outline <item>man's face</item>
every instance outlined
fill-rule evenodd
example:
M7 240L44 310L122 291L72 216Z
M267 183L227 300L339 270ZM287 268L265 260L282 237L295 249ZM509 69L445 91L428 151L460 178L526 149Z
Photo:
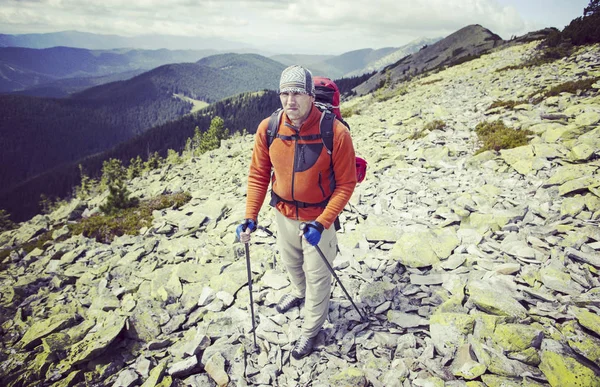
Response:
M286 114L291 121L296 124L301 124L308 116L314 100L314 97L304 93L284 92L279 94L282 106Z

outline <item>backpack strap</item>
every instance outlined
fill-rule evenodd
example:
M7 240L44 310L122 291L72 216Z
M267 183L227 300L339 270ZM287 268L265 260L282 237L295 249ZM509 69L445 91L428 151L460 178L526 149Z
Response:
M266 134L267 138L267 148L271 148L270 147L278 133L279 126L283 112L282 107L273 112L269 120L268 126Z
M320 132L322 141L331 157L333 150L333 129L335 118L335 114L328 110L323 110L321 117L320 124Z

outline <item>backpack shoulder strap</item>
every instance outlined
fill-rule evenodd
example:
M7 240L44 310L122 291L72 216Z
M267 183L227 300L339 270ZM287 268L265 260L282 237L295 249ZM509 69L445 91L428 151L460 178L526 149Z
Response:
M320 122L320 132L323 143L328 151L331 156L333 149L333 129L335 118L335 114L327 110L323 110Z
M271 148L270 147L278 133L279 126L283 112L282 107L273 112L269 120L268 126L266 134L267 138L267 148Z

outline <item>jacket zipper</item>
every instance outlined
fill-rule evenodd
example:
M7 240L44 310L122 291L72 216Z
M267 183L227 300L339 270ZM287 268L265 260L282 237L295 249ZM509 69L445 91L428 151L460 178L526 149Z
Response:
M322 193L322 195L325 199L325 192L322 185L322 172L319 172L318 185Z

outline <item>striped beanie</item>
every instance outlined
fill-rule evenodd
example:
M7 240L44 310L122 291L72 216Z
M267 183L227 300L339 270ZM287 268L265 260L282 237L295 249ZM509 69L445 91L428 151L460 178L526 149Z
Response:
M281 75L279 90L279 93L289 92L296 93L304 93L313 96L315 95L315 91L312 74L309 70L297 65L292 65L284 70Z

